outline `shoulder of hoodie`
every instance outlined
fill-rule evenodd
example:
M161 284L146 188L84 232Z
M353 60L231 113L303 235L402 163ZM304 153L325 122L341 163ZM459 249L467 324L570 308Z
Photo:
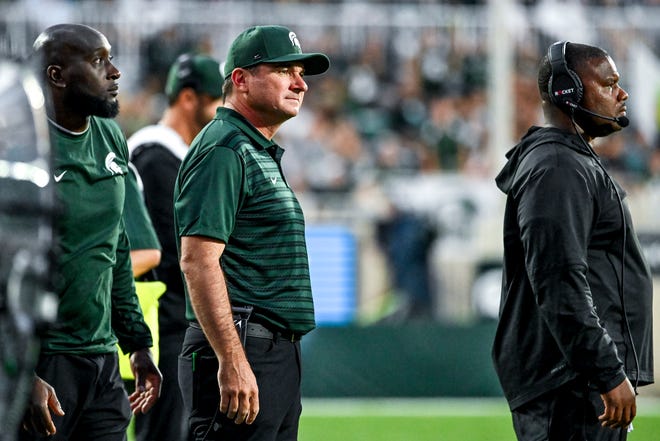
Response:
M578 135L566 132L553 127L540 127L530 135L529 131L526 137L534 138L527 141L529 151L525 154L520 163L519 170L534 168L550 169L551 168L564 168L573 169L591 165L593 160L586 147L582 142Z

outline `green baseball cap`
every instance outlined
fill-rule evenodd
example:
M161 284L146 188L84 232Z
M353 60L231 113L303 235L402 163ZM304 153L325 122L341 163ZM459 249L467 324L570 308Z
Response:
M169 70L165 88L165 94L170 98L174 98L184 87L190 87L199 93L204 93L214 98L219 98L222 94L222 84L224 80L221 70L219 62L207 55L185 53L179 56Z
M327 56L321 53L303 53L298 39L295 33L283 26L268 25L251 27L242 32L231 44L224 68L224 74L225 78L229 77L235 68L247 68L262 63L277 63L299 61L303 63L306 75L314 75L323 73L329 68L330 62Z

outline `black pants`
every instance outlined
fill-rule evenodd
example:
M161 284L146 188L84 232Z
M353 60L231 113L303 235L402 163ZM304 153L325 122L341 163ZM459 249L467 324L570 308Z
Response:
M246 353L259 387L260 411L254 423L250 425L235 423L219 412L219 387L217 382L218 362L201 330L191 327L187 330L179 362L179 383L188 416L190 441L218 441L222 440L243 441L296 441L297 437L299 420L302 409L300 388L301 380L301 366L300 343L287 341L283 339L267 339L252 337L247 338Z
M514 428L519 441L623 441L627 439L627 429L614 429L602 427L597 417L604 412L604 405L598 391L590 387L586 381L578 379L549 392L518 408L512 412Z
M184 416L183 402L177 380L178 360L183 341L184 331L177 333L160 335L159 342L159 358L158 365L163 377L160 396L153 408L147 414L139 414L135 416L135 437L137 441L182 441L186 440L187 426Z
M58 433L50 437L36 437L20 429L19 439L21 441L35 440L60 441L126 441L126 429L130 420L131 412L126 391L118 369L118 357L116 353L89 356L69 355L54 355L41 357L34 372L54 388L65 415L52 417Z

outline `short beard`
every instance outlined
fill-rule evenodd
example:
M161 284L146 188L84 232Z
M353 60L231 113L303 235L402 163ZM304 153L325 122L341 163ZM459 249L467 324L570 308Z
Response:
M89 107L90 115L106 118L115 118L119 113L119 103L117 100L113 101L103 100L96 98L90 98L88 105Z
M119 102L92 96L78 89L74 89L71 94L68 95L65 100L67 107L76 109L76 111L85 116L96 116L104 118L115 118L119 113Z

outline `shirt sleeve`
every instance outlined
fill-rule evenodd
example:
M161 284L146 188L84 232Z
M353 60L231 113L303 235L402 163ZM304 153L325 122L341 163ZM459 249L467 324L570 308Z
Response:
M245 166L239 155L232 149L221 147L213 147L205 155L193 158L188 162L184 162L179 180L179 191L174 203L179 236L201 235L227 242L234 228L236 216L246 191Z
M126 176L126 191L124 209L124 217L126 232L128 236L131 250L161 249L153 224L146 207L142 192L138 185L137 175L132 164L129 163L128 172Z
M123 353L130 353L136 350L151 347L153 343L151 333L144 319L135 288L131 267L129 243L123 227L123 222L119 237L116 256L117 258L113 273L112 304L112 321L113 329Z
M625 378L622 361L618 357L616 346L607 332L601 325L594 306L592 294L587 277L588 268L587 259L589 241L597 207L595 194L589 178L577 168L565 167L548 167L530 179L519 200L518 218L525 258L526 269L543 318L563 354L574 369L587 375L597 383L601 391L609 390Z
M112 327L120 347L124 353L130 353L140 349L151 347L153 343L151 332L144 319L135 288L130 257L130 244L126 231L125 222L122 215L119 222L115 264L113 268L112 307ZM119 151L128 165L128 151L124 140ZM128 192L128 174L123 179L125 192Z

